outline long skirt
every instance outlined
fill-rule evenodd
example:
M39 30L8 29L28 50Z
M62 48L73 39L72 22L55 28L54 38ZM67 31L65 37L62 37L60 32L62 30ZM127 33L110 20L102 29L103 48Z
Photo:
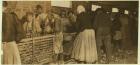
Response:
M20 65L21 63L20 55L19 52L18 47L15 41L11 41L13 42L7 42L3 44L3 64L16 64Z
M97 61L98 60L97 51L96 44L95 35L95 31L92 29L85 29L84 31L79 33L79 34L74 41L74 46L73 47L72 54L71 58L73 58L80 61L84 61L89 63L93 63Z

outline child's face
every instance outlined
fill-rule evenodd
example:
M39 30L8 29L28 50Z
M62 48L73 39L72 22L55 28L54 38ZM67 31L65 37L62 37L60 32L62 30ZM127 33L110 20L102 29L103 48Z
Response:
M27 18L28 22L32 22L33 18L33 16L32 15L28 15Z

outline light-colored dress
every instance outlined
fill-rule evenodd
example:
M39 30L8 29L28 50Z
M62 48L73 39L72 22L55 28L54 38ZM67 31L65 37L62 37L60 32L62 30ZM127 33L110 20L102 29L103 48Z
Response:
M89 63L91 63L96 62L98 58L97 53L96 43L95 36L95 31L92 29L85 29L84 31L79 33L79 34L74 41L74 46L72 52L72 58L73 58L80 61L85 61Z
M55 54L63 53L63 44L62 46L63 40L63 33L61 31L60 33L56 33L54 43L54 50Z
M60 16L56 14L53 14L54 18L53 17L53 22L55 22L55 32L56 30L55 34L54 47L55 54L63 53L63 47L62 42L63 44L63 39L62 26L60 19Z

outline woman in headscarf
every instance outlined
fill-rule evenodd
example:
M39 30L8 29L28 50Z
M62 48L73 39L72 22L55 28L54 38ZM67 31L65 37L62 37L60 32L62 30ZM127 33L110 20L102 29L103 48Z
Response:
M71 57L81 63L96 63L97 59L98 59L96 46L95 33L93 26L93 18L91 10L91 7L89 6L87 6L86 10L83 6L79 6L80 10L83 10L78 12L80 13L77 15L77 23L76 21L77 25L77 32L78 34L74 41L74 46L72 51L72 55Z

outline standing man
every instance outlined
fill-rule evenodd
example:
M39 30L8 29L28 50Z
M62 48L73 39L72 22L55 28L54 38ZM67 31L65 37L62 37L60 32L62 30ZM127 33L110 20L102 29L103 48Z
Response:
M21 61L19 52L18 48L17 43L19 43L19 42L23 37L23 29L21 25L21 21L20 23L19 20L15 15L10 13L5 10L7 10L7 6L8 4L5 0L3 3L3 8L2 23L2 37L3 51L3 56L4 54L3 60L3 64L21 64Z
M97 9L95 17L95 18L94 22L95 20L96 34L97 44L97 48L98 52L99 60L101 60L100 56L101 58L101 47L103 46L106 48L104 49L106 52L107 60L109 63L111 56L111 52L112 54L111 49L111 24L112 26L111 21L109 15L102 9Z

